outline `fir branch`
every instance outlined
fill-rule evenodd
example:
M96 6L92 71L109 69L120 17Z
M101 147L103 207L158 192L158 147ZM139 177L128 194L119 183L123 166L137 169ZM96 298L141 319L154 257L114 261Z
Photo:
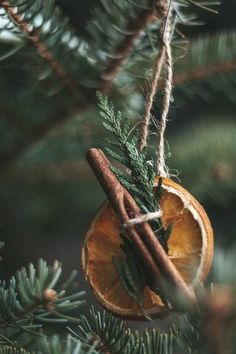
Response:
M0 348L0 354L30 354L30 352L29 352L24 349L20 348L21 349L16 348L13 346L14 347L9 346L5 346L5 345L1 347Z
M70 278L70 287L61 289L57 285L62 270L60 265L57 261L51 266L47 266L45 261L39 259L38 267L35 269L33 265L29 263L28 270L24 267L17 271L16 276L11 278L8 285L6 282L1 282L0 293L0 335L9 339L14 338L14 342L18 340L19 333L29 333L34 336L41 336L37 329L42 328L42 323L49 321L56 323L65 323L73 321L77 322L77 318L68 317L65 314L85 303L80 298L84 296L84 292L78 291L71 294L71 286L74 276ZM23 339L20 338L21 344Z
M185 84L191 83L190 84L194 85L194 81L204 81L204 82L220 75L225 75L231 72L235 72L236 68L235 60L236 56L235 48L234 44L236 39L235 29L227 32L221 32L209 35L202 36L194 40L190 43L186 43L180 46L182 53L177 47L174 51L174 57L177 58L181 53L181 59L175 61L175 71L173 81L174 86L178 89ZM143 73L146 73L147 79L151 79L149 69L155 59L155 54L150 52L150 55L145 57L135 57L124 65L122 73L121 71L122 84L123 86L124 75L126 75L126 82L134 84L138 87L143 86ZM159 87L160 91L163 87L163 82L160 80ZM142 73L140 76L140 67L142 67ZM119 86L119 76L117 82Z
M88 31L92 38L96 38L96 43L91 45L90 51L93 50L92 56L97 53L98 59L103 68L103 72L100 76L103 80L107 80L105 86L109 87L119 69L126 58L131 55L141 57L149 52L158 51L157 36L157 32L160 25L160 19L166 18L169 4L169 0L139 0L131 1L129 0L117 3L110 2L108 6L106 1L101 0L100 4L94 9L92 19L88 25ZM188 24L195 17L186 13L186 9L190 11L196 7L195 4L190 4L189 0L177 0L173 2L173 7L175 14L176 22L182 24ZM217 4L207 0L204 5L210 10ZM196 1L198 5L202 1ZM148 33L143 35L144 30ZM102 50L103 56L99 54ZM209 7L205 5L209 3Z
M5 0L1 0L0 3L7 13L12 21L19 27L21 31L25 34L26 38L30 39L43 59L47 61L56 74L68 88L71 92L76 98L81 99L81 95L76 85L70 76L56 59L51 51L47 45L41 41L40 37L35 29L31 27L31 25L24 20L25 16L27 19L26 13L22 12L18 13L15 7L13 9L13 4L10 4L10 2ZM19 6L20 11L22 6ZM28 10L30 13L30 7Z
M80 316L81 323L75 331L71 331L72 335L84 342L90 345L94 344L96 349L101 353L122 354L126 352L126 348L130 340L130 331L126 329L124 321L121 320L115 317L110 313L106 312L105 310L101 312L96 312L92 306L88 318L84 315Z
M210 5L213 6L211 5L216 6L217 6L221 3L218 1L200 1L188 0L188 3L193 5L199 8L213 13L216 14L219 12L215 10L210 6ZM208 5L209 4L209 7Z
M209 116L195 124L188 130L175 135L170 141L171 145L174 147L175 165L180 171L188 171L188 174L181 176L183 183L205 204L213 203L224 208L229 207L233 203L236 190L235 176L236 170L235 156L236 142L235 138L236 130L235 122L233 116L221 115L214 114L214 116ZM232 230L227 229L227 234L235 232L233 227ZM190 169L191 161L196 161ZM201 184L204 177L204 186ZM172 158L169 162L173 165ZM184 148L188 145L188 149Z
M236 53L234 45L236 38L236 34L235 30L227 32L222 32L198 38L191 43L188 49L186 56L181 60L176 63L176 72L174 78L174 84L177 86L181 85L187 82L191 82L194 80L205 80L209 77L216 75L223 75L228 72L232 72L236 71Z
M138 330L133 333L131 330L126 328L125 322L113 316L112 314L105 311L97 312L92 308L91 308L89 316L81 316L81 323L77 329L71 331L72 335L88 344L95 343L96 347L99 351L99 353L122 354L169 354L173 353L184 354L188 352L187 344L182 339L180 332L176 329L174 325L167 331L161 331L154 329L150 332L146 330L143 334Z
M114 57L107 63L104 71L101 76L101 79L105 81L104 89L107 90L112 83L123 62L129 55L132 52L135 42L145 28L149 22L151 22L158 17L161 18L165 16L167 5L167 1L160 0L156 2L155 6L151 6L146 8L142 8L140 12L134 17L127 19L128 27L126 30L127 35L123 38L121 43L117 47L114 51L113 55Z
M86 109L95 104L95 92L94 87L98 86L99 80L104 70L108 70L104 64L110 65L107 57L111 58L115 50L120 44L125 42L128 37L132 37L132 31L126 31L128 23L127 13L134 19L140 14L155 7L156 2L150 2L146 0L140 0L109 3L109 7L104 0L102 9L99 13L95 12L91 21L91 38L95 39L98 32L103 32L102 39L95 46L89 41L85 42L78 39L67 25L65 18L59 14L52 0L48 1L46 7L42 0L36 2L32 2L28 0L23 2L17 0L5 1L1 2L17 16L12 7L18 7L19 24L29 23L30 36L38 36L41 42L37 42L37 37L35 42L43 48L42 53L47 55L47 52L44 53L45 46L52 55L51 59L56 61L66 73L71 73L68 76L69 80L66 85L70 85L69 81L72 80L77 87L89 85L90 89L83 87L80 92L82 96L78 101L77 96L71 94L71 97L76 98L76 102L69 103L68 107L62 114L57 112L53 118L38 126L25 129L21 128L24 132L23 136L18 137L18 141L6 151L1 154L1 171L13 164L28 148L37 143L42 139L54 128L59 124L62 124L74 117L75 113L81 113ZM152 46L149 41L147 46L142 46L144 39L141 34L140 41L136 41L133 52L128 53L126 64L134 59L132 54L139 57L145 53L149 56L151 47L152 54L157 45ZM21 30L9 20L0 30L6 29L13 33L23 46L30 41L22 41ZM191 8L187 1L182 1L178 0L176 4L179 12L182 13L182 8ZM42 15L42 23L36 24L34 20L37 15ZM156 37L156 29L159 24L158 18L151 26L155 27L154 32ZM69 48L69 44L74 38L77 44L73 48ZM52 88L54 95L61 88L57 86ZM49 17L51 26L50 31L44 29L48 24ZM104 12L108 13L106 21L102 21L106 15L102 16ZM103 46L112 44L110 49L106 50ZM57 107L57 101L51 102L51 106ZM106 82L104 82L99 86L102 91ZM65 44L65 33L68 38L68 44ZM7 54L20 52L14 49ZM87 72L91 73L91 78L87 78ZM101 24L99 21L99 16L95 17L100 14ZM24 18L21 17L21 11L24 15ZM31 68L30 72L34 72L35 70ZM161 9L156 9L158 14ZM127 65L122 61L122 66ZM158 2L162 6L162 1ZM97 25L92 26L92 22ZM109 40L111 36L114 40ZM60 100L61 96L56 98ZM86 79L84 74L86 71ZM42 77L46 76L42 73ZM34 95L38 95L37 91ZM49 99L47 103L49 106Z
M186 57L176 62L176 75L175 73L176 82L187 72L205 73L205 77L200 80L196 80L190 81L191 77L188 73L185 77L187 81L178 86L176 83L176 95L183 97L188 100L200 99L206 101L207 103L215 101L215 97L219 94L235 103L236 97L234 88L236 81L234 73L234 64L231 68L233 71L223 72L218 71L216 75L212 75L211 68L217 67L224 70L224 68L229 69L230 67L223 64L229 62L234 63L235 54L235 49L234 42L236 41L235 30L223 33L217 33L213 36L205 36L193 41L189 48L189 54L186 54ZM53 129L56 124L62 124L67 121L70 117L65 114L59 115L53 120L48 122L34 131L28 136L16 143L13 149L7 154L1 155L1 173L5 173L5 168L15 162L27 148L31 147L39 141L44 138L48 131ZM138 72L136 67L135 72L126 72L126 81L130 79L132 75L136 81L136 85L141 83L135 76ZM138 66L145 67L144 60ZM98 126L95 121L93 130ZM204 90L208 94L203 94L203 84ZM221 192L221 198L225 198ZM78 138L82 139L81 134ZM94 110L93 114L97 114ZM81 107L81 112L84 110ZM219 201L221 199L217 197ZM183 60L183 65L181 64Z
M164 332L154 329L150 332L146 330L142 336L138 331L134 333L131 339L131 343L130 348L127 348L126 354L171 354L173 353L178 354L182 353L183 354L187 354L187 350L186 345L181 347L180 342L180 334L176 331L174 327L168 330L169 331Z
M44 339L37 343L37 349L35 350L35 354L99 354L95 349L94 345L89 345L89 346L85 343L83 343L79 340L73 336L69 335L64 339L59 337L58 335L54 335L54 336L47 338L45 337Z
M29 349L15 347L10 345L4 345L0 347L0 354L99 354L93 347L83 343L74 337L67 335L66 339L61 338L57 335L50 337L44 337L37 341L33 346L31 345Z

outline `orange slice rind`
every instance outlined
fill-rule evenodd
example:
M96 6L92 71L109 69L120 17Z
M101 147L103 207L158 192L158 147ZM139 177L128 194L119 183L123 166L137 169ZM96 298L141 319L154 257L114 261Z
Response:
M82 267L86 278L89 282L94 293L99 303L108 310L118 315L128 318L144 319L144 312L150 316L158 316L166 309L160 297L146 286L144 292L144 301L143 310L141 310L136 302L130 298L124 289L119 278L112 260L113 255L118 258L123 254L120 246L122 242L120 235L119 221L110 204L105 202L96 215L86 235L82 251ZM163 215L161 219L162 223L165 228L172 223L172 230L168 242L168 256L176 267L180 274L190 287L194 286L198 283L204 281L210 269L213 255L213 233L211 225L207 215L203 208L191 194L178 184L167 178L162 178L162 185L163 191L160 203L160 207Z

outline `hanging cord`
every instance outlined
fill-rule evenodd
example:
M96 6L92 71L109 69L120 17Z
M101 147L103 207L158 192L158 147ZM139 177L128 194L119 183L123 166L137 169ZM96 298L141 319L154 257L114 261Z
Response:
M140 140L139 149L141 152L146 145L147 145L147 141L149 130L149 126L151 118L151 111L153 104L154 97L156 93L157 89L158 82L160 77L161 69L162 69L165 57L165 48L162 44L155 63L153 80L151 82L150 88L145 105L144 114L144 118L143 123L141 127L140 134Z
M165 63L166 76L164 86L163 108L158 127L157 135L158 139L157 164L157 175L163 177L169 177L168 169L165 163L165 140L164 136L166 127L167 117L169 110L172 91L173 74L172 65L171 41L172 35L171 0L170 0L168 12L166 18L162 23L160 31L161 35L160 46L160 50L155 63L153 79L151 82L145 106L143 126L141 125L139 150L142 151L147 144L147 142L149 131L149 126L151 118L151 111L162 69ZM131 219L127 223L120 225L124 228L128 228L138 224L162 217L162 212L160 209L156 211L141 215L138 217Z
M153 104L154 99L157 89L162 69L165 63L166 76L164 86L163 108L162 113L158 127L158 140L157 163L157 175L164 177L169 177L168 169L165 163L165 141L164 137L166 126L167 116L169 111L172 89L173 74L172 67L171 41L172 35L172 17L171 0L170 0L168 12L166 18L163 20L160 31L161 36L160 45L160 50L155 62L154 69L153 80L151 81L150 88L148 93L144 111L144 120L140 132L140 141L139 148L141 152L147 144L148 135L149 131L149 126L151 118L151 111Z
M169 111L171 99L172 92L173 78L172 60L171 43L172 32L171 21L171 17L167 17L166 25L163 36L163 45L165 49L166 78L164 87L163 108L162 113L158 127L158 138L157 161L157 175L164 177L169 177L168 168L165 163L165 139L164 137L166 128L167 116Z

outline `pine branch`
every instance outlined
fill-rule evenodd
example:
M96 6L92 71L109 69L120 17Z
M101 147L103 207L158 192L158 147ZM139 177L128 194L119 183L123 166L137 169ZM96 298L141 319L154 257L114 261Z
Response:
M185 43L182 47L174 49L174 56L177 58L175 62L174 85L177 89L185 84L191 83L194 85L195 80L201 80L205 82L213 76L225 75L229 72L234 72L236 69L236 53L234 45L236 38L236 34L234 30L227 32L222 32L211 35L204 36L194 40L189 44ZM127 82L135 84L137 87L141 85L143 86L143 75L145 72L148 79L150 75L149 69L155 59L154 53L150 53L149 57L134 58L124 65L122 76L122 85L124 85L123 79L125 74ZM160 91L163 87L163 82L159 82L159 87ZM140 67L142 67L142 72L140 76ZM181 55L181 59L177 59L179 55ZM119 76L118 78L118 85L119 83Z
M97 349L99 353L122 354L169 354L173 353L177 354L186 354L188 349L185 342L181 342L180 334L174 327L164 332L154 329L150 332L146 330L143 335L140 331L131 332L131 330L126 328L125 322L115 317L111 314L105 311L101 312L96 312L92 307L89 316L81 316L81 323L76 330L71 331L73 336L88 344L95 343Z
M213 64L208 67L203 67L197 68L188 72L181 74L175 76L174 83L177 87L178 86L185 84L186 82L190 82L194 80L206 80L208 77L216 75L223 75L228 72L235 72L236 70L236 60L232 60L234 61L226 61L222 63L219 63Z
M139 55L153 51L152 43L148 40L148 46L144 51L141 44L144 38L141 31L140 41L133 42L135 35L135 31L129 30L129 22L137 25L136 29L145 25L141 20L139 25L137 19L152 9L162 16L166 2L159 1L160 8L155 9L155 1L140 0L110 3L107 7L106 2L102 2L102 11L94 13L90 26L93 42L96 40L97 44L80 40L67 25L65 18L59 14L52 0L48 1L46 7L43 0L37 0L37 2L15 0L7 1L2 0L7 11L11 13L18 25L8 21L1 29L5 29L13 33L20 42L19 47L7 49L0 57L8 61L13 57L24 52L26 56L33 53L26 50L26 44L33 41L40 51L46 58L45 63L49 63L59 74L59 82L53 84L49 68L40 74L40 85L38 78L32 82L34 86L36 81L44 96L49 91L48 86L50 87L50 97L54 95L54 100L46 98L41 104L51 109L51 119L42 116L36 121L47 120L35 126L31 118L35 115L36 105L33 105L31 114L25 117L27 128L17 126L22 119L14 119L13 125L17 125L16 130L22 132L17 134L18 141L14 140L13 146L7 145L7 151L2 151L1 166L3 171L17 160L25 150L45 137L56 125L64 123L79 113L92 106L96 102L94 88L99 86L102 91L109 82L100 79L103 72L117 72L118 66L123 65L125 57L132 58L132 54ZM67 87L79 89L81 96L72 94L70 98L65 97L65 92L61 92L63 79ZM187 1L176 1L181 15L183 4L188 9L189 5ZM30 97L27 96L27 101L34 98L38 103L39 92L35 90L35 96L32 96L32 90L30 90ZM156 30L159 24L158 19L149 25L154 28L153 32L156 37ZM27 74L35 73L35 67L30 64ZM22 40L21 30L26 33L29 40ZM134 44L131 53L128 49L130 40ZM9 124L9 116L7 108L4 113L8 116L5 125ZM38 23L37 15L42 15L42 21ZM13 7L18 8L18 13L13 12ZM101 19L95 17L98 13ZM183 21L188 21L185 15ZM24 19L20 16L24 13ZM115 79L112 74L111 80ZM31 128L29 122L33 123ZM65 34L68 42L65 41ZM89 72L89 79L86 77ZM20 108L24 112L24 107ZM39 66L37 62L37 71ZM42 68L42 62L39 67Z
M193 41L189 47L186 56L181 60L177 61L176 66L176 71L174 81L175 85L181 85L186 82L190 82L194 80L206 80L207 78L217 74L218 75L224 74L230 71L232 72L236 71L236 51L234 45L236 38L236 32L234 31L216 33L215 35L208 35L204 37L201 37Z
M16 274L16 276L11 278L8 285L6 282L1 282L0 291L0 337L12 341L17 344L27 342L31 336L43 337L38 331L42 326L42 324L53 323L58 323L77 322L77 319L67 315L67 313L77 308L84 303L80 298L84 296L84 292L78 291L71 294L71 285L76 275L75 271L61 289L57 284L61 274L62 269L59 263L55 262L53 266L49 266L42 260L40 259L36 270L32 264L29 264L28 269L22 267ZM25 333L25 338L21 335Z
M177 317L173 319L173 323L167 331L154 329L150 331L145 330L143 334L138 330L134 332L127 328L125 322L115 317L106 311L98 312L91 308L88 316L82 315L79 317L80 323L78 327L70 329L70 333L65 342L57 336L50 338L44 337L40 338L33 352L36 354L78 354L92 353L107 354L163 354L212 353L216 354L223 353L222 349L229 348L228 354L234 354L235 343L234 339L235 323L229 319L235 316L235 289L231 292L235 283L235 271L234 267L235 259L235 248L227 254L218 253L213 267L213 271L215 275L215 281L227 283L229 287L216 287L209 292L202 287L198 290L199 304L199 309L194 313ZM5 346L0 349L0 353L5 354L31 354L31 349L25 353L24 350L14 349ZM225 328L231 335L225 336ZM220 337L222 342L217 341Z
M66 339L62 339L57 335L48 338L44 337L37 342L34 346L29 349L19 348L12 346L8 345L4 345L0 347L0 354L100 354L92 347L94 346L89 346L83 343L71 335L67 335Z
M150 332L146 330L143 335L138 331L131 337L131 343L129 348L127 348L126 354L173 354L171 353L180 354L188 354L188 349L186 348L186 344L182 343L181 347L180 340L180 335L174 327L164 332L154 329Z
M187 171L186 175L179 175L184 184L197 196L199 200L205 204L213 203L219 206L230 207L235 201L236 185L234 176L236 172L235 154L236 144L235 138L236 130L235 122L233 117L225 115L217 115L204 117L204 120L198 122L186 131L182 131L180 135L176 133L174 137L170 138L170 143L173 148L174 161L170 158L171 167L176 168L180 171ZM233 227L232 231L228 229L227 233L234 233ZM204 178L204 184L201 183ZM194 161L194 165L190 162Z
M131 54L130 49L135 50L137 56L141 56L147 53L144 49L145 45L148 52L152 52L159 49L157 32L160 25L160 20L166 16L169 4L169 0L146 0L124 1L119 3L110 1L109 6L105 1L101 0L100 3L93 12L93 16L87 27L91 38L96 38L96 44L89 43L93 52L100 60L100 65L108 71L107 74L117 70L116 66L122 64L127 55ZM195 4L190 4L190 0L177 0L171 2L175 16L176 22L182 24L189 24L196 16L188 15L186 11L190 12L196 8ZM209 9L215 6L218 2L205 1L205 5L209 4ZM145 28L145 33L140 33ZM202 1L196 1L199 5ZM136 40L140 37L140 41ZM102 57L100 52L102 51Z
M234 354L236 346L235 335L236 325L235 280L235 247L231 247L230 251L217 250L212 269L214 283L206 287L201 286L196 290L198 295L198 311L180 316L176 324L178 328L180 336L178 341L181 347L182 345L192 353L215 354L224 354L222 353Z
M234 102L235 100L233 87L235 83L234 76L230 73L235 71L235 46L232 44L236 41L235 31L217 34L213 38L212 36L200 38L194 41L189 48L189 52L184 59L177 61L175 79L176 93L178 96L178 90L186 97L190 98L194 96L200 97L199 92L203 91L191 80L195 77L199 83L208 81L209 87L207 98L212 95L212 101L215 96L214 92L221 92L221 94L227 93L227 97ZM49 131L53 129L56 125L63 124L74 116L76 112L76 110L69 116L64 113L55 117L55 119L38 128L22 141L15 145L13 149L3 156L1 159L2 172L6 172L4 168L14 163L16 159L20 157L25 150L37 143L46 136ZM126 71L126 80L131 79L131 74L134 79L138 68L147 66L144 61L139 62L137 69L134 64L134 68L130 67L130 71ZM94 103L91 98L90 102L81 105L79 109L81 113ZM136 85L140 85L140 81L136 81ZM227 73L229 69L229 75L222 75ZM201 96L203 100L205 96ZM188 84L185 89L185 84ZM224 50L221 49L223 45Z
M8 346L4 346L0 347L0 354L29 354L31 353L23 349L18 349L14 347Z
M127 19L128 27L126 30L127 35L123 39L114 51L113 57L106 65L106 67L101 77L105 82L103 86L105 91L109 88L122 65L122 64L132 51L136 40L138 39L142 31L147 27L148 23L153 21L157 18L163 18L166 14L168 5L168 1L163 0L159 0L151 6L146 8L142 8L138 14L134 17Z
M59 62L54 56L47 45L41 41L40 37L37 33L34 28L31 28L31 25L27 23L24 19L28 13L22 12L20 5L19 7L20 13L17 13L17 9L12 7L14 6L8 2L10 1L2 0L0 2L1 6L5 9L10 18L20 29L25 35L28 39L30 39L43 59L47 61L56 74L67 87L76 98L81 99L81 95L76 85L72 79ZM26 10L30 11L30 8Z
M88 346L86 343L82 343L81 341L76 338L71 336L72 335L67 335L66 339L61 339L58 335L54 335L54 336L47 338L45 338L37 343L37 347L35 351L33 352L36 354L100 354L95 350L95 346L91 345Z
M71 330L71 334L80 340L90 345L94 344L95 348L101 353L120 354L126 353L126 349L130 341L130 330L126 329L124 321L121 320L115 317L110 313L106 312L105 310L101 312L95 312L93 306L90 310L89 316L87 317L83 315L80 317L81 323L75 331Z

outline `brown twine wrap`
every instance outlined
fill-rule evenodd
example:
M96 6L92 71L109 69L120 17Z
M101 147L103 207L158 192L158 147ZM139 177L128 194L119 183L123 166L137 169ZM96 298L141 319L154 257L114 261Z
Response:
M153 104L154 99L158 86L159 81L163 66L165 65L166 77L164 87L163 107L162 114L158 126L158 130L157 134L158 138L157 165L157 173L159 176L168 177L168 169L165 163L165 141L164 137L166 126L167 116L169 111L172 89L173 74L172 65L171 43L172 29L172 17L171 0L170 0L169 5L169 9L167 15L163 21L161 27L160 31L161 33L160 50L155 62L154 69L153 78L150 85L145 106L143 123L140 130L140 141L139 148L141 152L147 144L148 135L149 131L149 126L151 118L151 111Z

